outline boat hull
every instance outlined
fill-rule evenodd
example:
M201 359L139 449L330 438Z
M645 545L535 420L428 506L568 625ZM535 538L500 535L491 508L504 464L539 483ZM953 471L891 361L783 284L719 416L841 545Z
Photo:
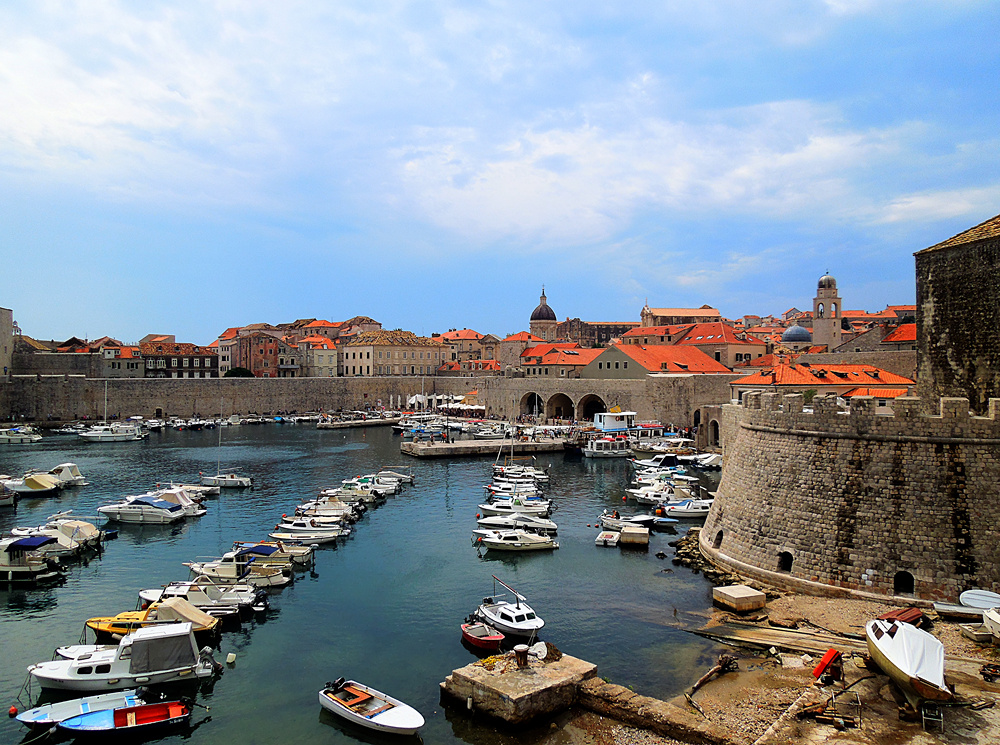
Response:
M372 688L353 681L345 681L340 688L329 685L319 692L319 701L322 707L333 714L368 729L390 734L409 735L415 734L424 723L423 716L410 706Z
M496 629L484 623L465 623L461 625L462 637L467 643L480 649L489 650L498 650L505 636Z
M60 730L76 735L94 735L110 733L128 733L133 736L137 733L182 725L190 719L191 709L186 702L178 701L141 704L113 709L108 709L83 713L60 722L56 725Z
M108 693L47 704L20 713L16 717L18 721L30 727L49 727L57 723L79 715L90 712L132 706L143 703L135 689L121 690Z

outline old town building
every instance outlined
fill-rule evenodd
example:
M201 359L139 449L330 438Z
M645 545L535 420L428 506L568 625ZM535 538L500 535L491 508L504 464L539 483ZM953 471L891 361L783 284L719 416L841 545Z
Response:
M217 354L209 348L187 343L153 342L143 342L138 345L147 378L213 378L219 376Z
M439 367L450 359L452 347L438 338L420 337L410 331L382 329L360 333L342 345L340 351L340 361L341 375L345 377L365 377L389 375L434 375Z

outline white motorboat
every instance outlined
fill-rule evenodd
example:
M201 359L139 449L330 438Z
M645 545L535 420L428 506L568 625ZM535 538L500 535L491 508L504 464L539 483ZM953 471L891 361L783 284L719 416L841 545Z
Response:
M201 506L202 496L189 492L184 486L172 486L167 488L152 491L140 496L153 497L162 501L180 506L184 512L185 517L200 517L206 514L207 510ZM139 498L130 496L125 498L127 502Z
M518 551L551 550L559 548L559 544L550 536L519 529L496 530L484 529L477 529L472 531L473 535L473 543L479 548L490 550Z
M224 488L250 488L254 485L252 478L248 476L242 476L233 472L220 472L215 475L208 475L200 474L200 480L202 485Z
M19 479L8 479L3 482L4 486L23 497L52 496L58 491L61 485L57 479L46 473L35 472L30 473Z
M511 601L506 600L506 593L498 595L495 591L493 596L485 597L475 612L476 617L507 635L526 637L534 637L544 626L544 622L526 602L526 598L518 593L512 588L493 576L494 581L507 589L512 597Z
M97 512L112 520L124 523L143 524L169 524L185 519L186 515L185 509L182 505L160 499L152 494L132 497L115 504L107 505L97 508Z
M72 486L82 486L88 483L76 464L72 463L63 463L50 470L47 474L55 478L59 483L61 488Z
M514 512L508 514L483 517L477 520L478 524L484 528L493 529L506 529L519 528L528 529L540 533L556 534L557 530L557 524L551 520L536 515Z
M43 689L86 691L106 691L210 677L216 671L218 664L211 656L210 650L199 651L196 645L191 623L176 623L139 629L123 637L115 647L96 647L71 659L58 659L29 666L28 671Z
M702 517L707 516L714 501L713 499L686 499L676 502L670 502L658 504L655 509L656 516L664 517Z
M280 568L256 565L254 556L241 552L234 551L225 553L220 559L201 562L184 562L184 565L189 567L193 576L205 575L223 582L245 582L257 587L281 587L292 581L291 575Z
M582 451L583 457L594 458L622 458L631 455L630 443L628 439L623 437L598 437L587 441Z
M56 539L49 536L14 536L0 539L0 583L15 584L38 584L61 581L66 576L55 560L47 558L39 553L40 549L55 543Z
M236 541L233 545L233 550L250 550L259 563L289 563L304 566L313 565L315 558L315 552L312 546L304 545L287 545L279 541Z
M88 548L98 548L104 534L92 523L72 518L68 511L52 515L45 524L33 527L16 527L11 529L11 533L16 536L44 536L54 538L56 543L46 545L39 550L43 555L50 556L76 555Z
M207 576L199 576L189 582L173 582L161 588L152 588L139 591L140 604L144 607L162 600L176 597L185 599L193 606L214 617L223 618L248 610L263 612L270 606L266 591L247 584L222 584Z
M25 444L38 442L42 440L42 436L32 427L28 426L20 426L18 427L0 429L0 444Z
M948 701L955 695L946 683L944 673L944 647L936 637L907 623L875 619L865 625L866 642L871 657L902 691L913 708L918 710L923 700Z
M48 728L57 723L84 713L95 711L101 711L142 704L144 700L139 696L137 689L126 689L80 698L45 704L20 713L16 717L18 721L30 727L43 727Z
M148 433L139 425L134 423L118 422L117 423L96 425L87 430L78 433L78 437L88 442L115 442L136 441L148 438Z
M16 505L18 497L17 493L7 488L4 484L4 478L0 475L0 507L12 507Z
M341 678L332 683L328 683L319 693L319 703L328 711L347 720L364 727L381 732L404 735L413 735L424 723L424 719L420 713L410 706L369 686L354 681Z
M514 496L509 499L490 502L478 505L480 511L484 516L497 515L506 515L516 513L536 515L540 517L547 517L551 507L551 501L537 498L529 498L522 496Z
M311 533L305 532L291 532L275 531L268 534L269 537L276 541L280 541L285 544L318 545L335 543L340 536L339 529L337 532L329 531Z
M614 530L619 531L623 528L629 526L634 526L651 528L657 518L655 515L633 515L623 517L619 515L617 509L610 513L606 510L599 516L598 520L602 528L606 530Z
M349 534L350 529L342 526L340 517L306 517L284 518L274 527L274 531L290 533L310 533L319 534L328 533L333 534L337 537Z

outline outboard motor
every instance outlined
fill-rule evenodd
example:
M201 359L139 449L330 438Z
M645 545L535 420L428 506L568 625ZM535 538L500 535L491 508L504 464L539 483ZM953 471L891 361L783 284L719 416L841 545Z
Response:
M211 663L212 670L214 674L218 675L222 673L225 667L220 663L216 661L212 653L212 647L206 646L200 650L199 655L200 661L207 661Z

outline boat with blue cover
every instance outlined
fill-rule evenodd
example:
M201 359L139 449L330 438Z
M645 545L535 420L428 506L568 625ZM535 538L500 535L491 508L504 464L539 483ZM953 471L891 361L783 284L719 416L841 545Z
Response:
M178 503L166 501L151 494L138 496L115 504L107 505L97 508L97 512L112 520L125 523L144 524L170 524L185 519L187 513L184 506Z

